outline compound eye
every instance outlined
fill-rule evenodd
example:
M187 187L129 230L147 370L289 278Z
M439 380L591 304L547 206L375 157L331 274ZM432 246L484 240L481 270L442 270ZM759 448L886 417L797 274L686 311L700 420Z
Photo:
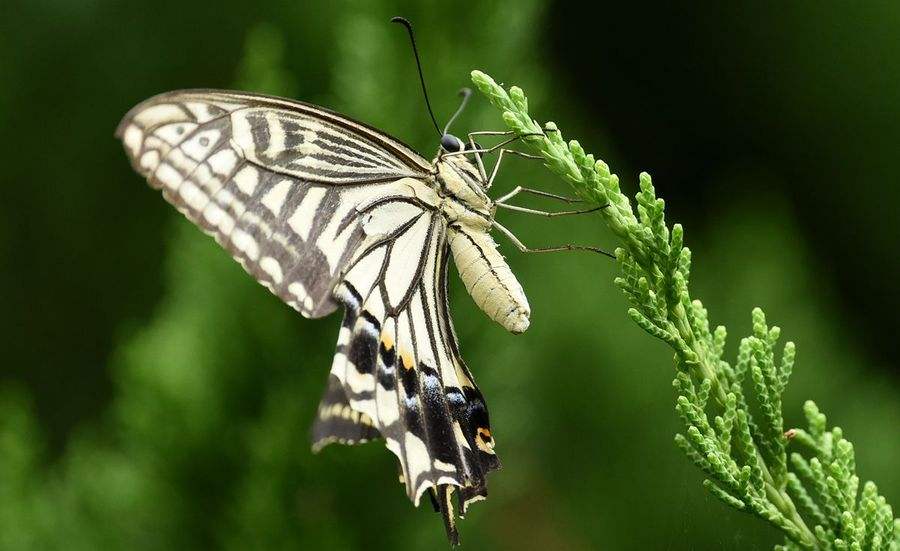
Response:
M457 152L463 150L463 144L459 138L450 134L444 134L441 139L441 146L445 151L450 152Z
M483 149L481 145L477 142L472 141L468 144L466 148L468 150L479 150Z

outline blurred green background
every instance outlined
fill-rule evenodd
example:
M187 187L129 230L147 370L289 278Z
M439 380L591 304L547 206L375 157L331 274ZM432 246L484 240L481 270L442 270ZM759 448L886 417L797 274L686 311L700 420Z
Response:
M414 510L396 480L395 459L378 444L310 453L307 433L330 365L339 319L304 320L251 280L222 250L178 215L130 169L112 130L129 107L158 92L184 87L223 87L281 94L328 106L384 129L430 156L437 145L421 99L406 36L388 17L403 14L414 22L436 113L445 121L473 67L527 90L535 116L551 120L602 157L632 186L638 170L649 170L671 218L684 224L694 255L694 295L704 300L714 322L728 325L733 343L750 329L749 311L759 304L798 346L798 365L784 402L788 426L801 423L801 402L812 397L856 445L860 475L874 480L895 506L900 502L900 341L896 335L900 247L896 167L900 137L900 3L699 3L676 8L622 3L583 8L564 2L243 2L5 0L0 7L0 294L3 355L0 385L0 549L432 549L446 546L440 521L427 504ZM633 327L614 284L614 264L595 255L523 256L501 242L533 305L532 327L522 336L508 335L476 309L457 280L452 282L453 311L464 354L488 400L504 469L490 477L490 500L475 506L461 525L464 549L750 549L771 547L781 536L757 520L725 508L702 490L698 473L675 448L671 352ZM502 219L529 243L583 242L614 247L598 218L539 220L508 213ZM505 165L496 194L519 184L565 192L548 172L514 158ZM477 95L455 131L501 128L499 116Z

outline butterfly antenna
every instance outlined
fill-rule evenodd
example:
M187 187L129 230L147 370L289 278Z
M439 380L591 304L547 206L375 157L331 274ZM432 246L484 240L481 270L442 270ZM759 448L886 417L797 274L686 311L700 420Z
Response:
M429 100L419 56L417 48L411 23L403 17L396 16L391 19L391 22L402 24L407 30L409 36L417 67L419 77L424 97L428 111L434 126L439 136L443 136L438 125Z
M443 134L447 133L452 124L456 119L463 111L467 104L473 92L470 88L465 87L460 90L459 94L462 98L460 105L447 123L444 129Z

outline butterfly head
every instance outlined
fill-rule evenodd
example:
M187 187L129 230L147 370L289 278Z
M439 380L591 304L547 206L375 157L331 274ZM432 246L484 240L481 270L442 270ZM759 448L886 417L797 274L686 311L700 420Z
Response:
M481 147L478 143L473 141L467 144L455 135L447 133L444 133L441 138L440 145L441 153L458 153L462 151L473 151L472 155L480 155L480 153L474 153L476 151L480 151Z
M440 145L442 152L453 153L461 151L465 149L465 144L460 138L448 133L444 133L441 138Z
M468 145L456 136L445 132L442 136L439 151L436 161L442 161L451 164L464 173L465 180L479 192L487 189L487 182L482 178L475 162L468 160L469 155L480 157L481 146L472 140Z

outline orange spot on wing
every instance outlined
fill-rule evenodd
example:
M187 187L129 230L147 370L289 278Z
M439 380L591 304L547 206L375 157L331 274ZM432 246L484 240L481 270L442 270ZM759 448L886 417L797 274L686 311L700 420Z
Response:
M487 453L493 454L494 442L491 435L491 431L487 428L483 427L479 427L476 432L476 444L478 448Z
M394 346L394 340L392 335L388 333L384 332L381 336L381 342L386 350L391 350Z

